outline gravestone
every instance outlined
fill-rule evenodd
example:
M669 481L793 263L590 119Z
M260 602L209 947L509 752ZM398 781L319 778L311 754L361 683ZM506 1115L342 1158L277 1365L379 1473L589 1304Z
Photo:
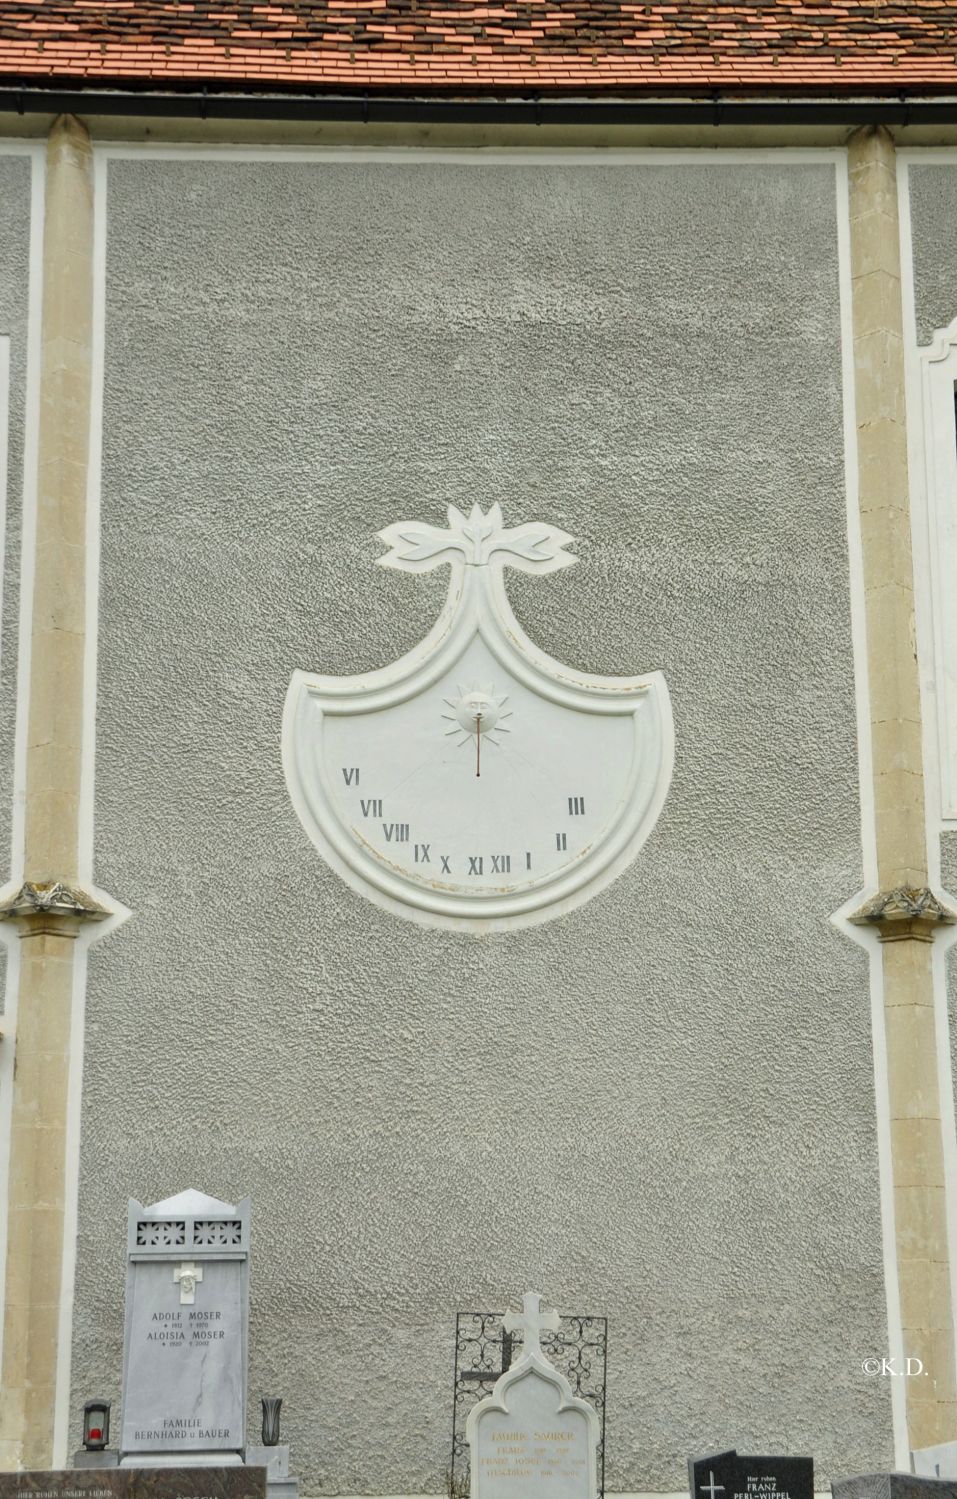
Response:
M691 1499L814 1499L813 1461L810 1457L756 1456L740 1455L734 1449L689 1460L689 1487Z
M542 1329L558 1329L557 1312L541 1313L539 1295L530 1291L523 1297L523 1314L508 1313L504 1324L507 1332L522 1331L523 1340L522 1356L498 1379L490 1395L473 1407L467 1419L466 1438L470 1447L470 1499L585 1499L596 1499L599 1421L593 1406L573 1394L568 1380L544 1356L539 1342Z
M250 1224L250 1199L235 1205L189 1190L147 1207L132 1199L129 1204L121 1450L120 1466L240 1464L245 1444Z
M957 1479L957 1442L952 1441L925 1448L913 1450L911 1454L912 1464L915 1475L941 1479Z
M227 1468L193 1467L165 1468L120 1468L75 1471L71 1470L0 1472L0 1499L266 1499L266 1473L263 1467Z
M954 1480L940 1479L899 1472L868 1474L832 1482L832 1493L835 1499L957 1499L957 1484Z

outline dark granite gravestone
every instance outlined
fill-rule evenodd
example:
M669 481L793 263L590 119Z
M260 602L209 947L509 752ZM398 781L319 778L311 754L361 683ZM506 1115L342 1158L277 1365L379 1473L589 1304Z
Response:
M0 1499L266 1499L266 1470L262 1467L204 1467L152 1468L143 1469L129 1468L9 1472L0 1472Z
M763 1456L740 1455L732 1450L688 1460L690 1499L814 1499L813 1459L807 1457Z
M932 1478L900 1472L884 1473L857 1476L832 1482L832 1493L835 1499L957 1499L957 1480Z

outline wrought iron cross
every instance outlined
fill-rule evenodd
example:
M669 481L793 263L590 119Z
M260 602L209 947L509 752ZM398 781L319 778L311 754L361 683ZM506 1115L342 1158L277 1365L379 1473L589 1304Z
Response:
M559 1328L559 1314L554 1308L545 1313L541 1309L541 1295L530 1291L523 1295L523 1313L507 1311L503 1320L503 1325L507 1332L521 1331L523 1336L523 1356L535 1353L541 1353L540 1335L543 1330L557 1332Z

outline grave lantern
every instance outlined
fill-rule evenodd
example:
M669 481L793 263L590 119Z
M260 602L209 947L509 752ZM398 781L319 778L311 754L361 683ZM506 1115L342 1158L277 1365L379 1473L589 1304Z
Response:
M280 1441L280 1412L282 1404L282 1397L261 1397L262 1413L262 1442L264 1446L277 1446Z
M87 1451L100 1451L108 1446L109 1438L111 1401L91 1400L84 1403L83 1445Z

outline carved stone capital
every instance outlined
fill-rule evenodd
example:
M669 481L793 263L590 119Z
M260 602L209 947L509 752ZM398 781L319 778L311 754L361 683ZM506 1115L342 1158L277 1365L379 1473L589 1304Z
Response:
M18 892L0 905L0 920L13 920L19 923L22 937L44 935L76 937L82 922L105 920L110 913L85 892L59 881L32 882L27 880Z
M849 918L855 925L876 927L881 941L885 942L910 939L931 942L938 927L957 923L957 913L944 905L930 888L901 886L888 891L881 891Z

